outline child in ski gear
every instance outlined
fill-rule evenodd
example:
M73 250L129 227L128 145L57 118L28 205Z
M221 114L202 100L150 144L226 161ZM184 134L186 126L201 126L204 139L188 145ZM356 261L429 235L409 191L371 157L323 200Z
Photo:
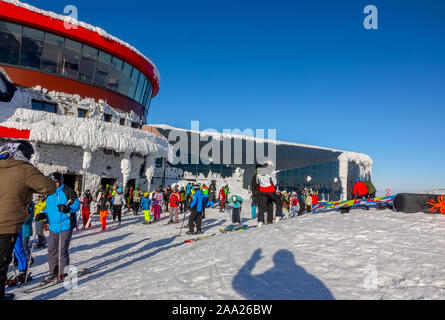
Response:
M148 224L151 222L150 217L150 215L151 201L149 197L149 193L147 192L148 193L144 193L144 196L141 201L141 205L144 215L144 220L145 218L144 224Z
M312 199L311 192L308 190L305 195L305 199L304 202L305 206L305 210L307 213L311 213L312 211Z
M203 199L203 219L205 219L205 210L209 201L209 193L210 191L208 187L204 184L201 191L202 191Z
M26 221L21 230L22 234L22 242L24 253L25 251L27 261L29 261L30 257L30 253L29 246L30 239L33 235L33 225L34 217L33 213L34 209L34 205L31 201L29 208L30 215L28 219Z
M190 205L191 210L191 214L189 220L189 230L187 234L200 234L201 232L202 215L203 205L203 197L201 191L199 190L199 186L195 186L194 188L195 192L193 198L193 199ZM195 224L197 229L196 233L194 233L194 228Z
M0 301L5 298L5 283L7 276L8 267L12 259L13 250L23 223L27 220L29 215L28 206L32 199L32 194L37 193L45 195L45 196L55 192L55 186L53 182L42 174L39 170L29 163L31 158L34 153L34 147L27 141L18 141L3 145L0 149L0 175L2 183L0 185L0 213ZM7 294L6 298L11 298Z
M232 203L232 223L239 223L241 222L240 217L241 209L243 201L242 197L237 195L232 195L234 196L231 196L229 201Z
M90 216L90 209L91 203L93 199L92 195L90 190L86 190L83 196L80 200L81 204L81 209L82 215L83 227L85 228ZM91 228L91 221L90 224L87 228Z
M154 221L159 221L161 218L161 207L163 200L163 195L160 190L159 188L155 193L153 202L154 214Z
M62 280L68 272L67 268L70 263L69 252L69 247L71 240L73 231L76 227L77 221L76 214L80 209L81 204L74 190L64 184L64 178L62 174L55 172L50 175L50 179L53 180L57 188L55 193L47 197L45 210L40 213L39 221L44 214L48 218L49 226L48 257L49 270L50 274L45 281Z
M257 211L258 205L256 195L255 197L252 193L251 198L251 210L252 208L251 217L252 219L256 219L257 215Z
M36 232L38 243L37 242L36 248L42 248L46 247L46 238L44 234L44 226L46 222L45 220L38 221L36 218L38 214L44 210L46 206L46 202L43 197L43 196L39 195L38 197L38 201L34 206L34 218L36 222Z
M179 219L178 212L180 200L181 199L180 194L179 194L177 189L175 188L171 194L169 199L170 205L169 213L170 217L170 222L168 223L179 223Z
M113 222L117 219L120 226L121 222L122 209L125 204L125 198L123 194L123 189L119 187L113 198Z

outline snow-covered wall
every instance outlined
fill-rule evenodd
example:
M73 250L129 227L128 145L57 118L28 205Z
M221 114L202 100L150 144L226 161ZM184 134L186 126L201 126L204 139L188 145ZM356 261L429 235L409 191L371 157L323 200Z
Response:
M354 162L360 169L360 178L364 178L367 174L371 175L372 171L373 160L369 156L365 154L350 152L344 152L338 157L339 163L339 176L341 183L342 189L342 193L341 200L347 200L347 192L348 184L347 186L348 178L348 166L350 162Z

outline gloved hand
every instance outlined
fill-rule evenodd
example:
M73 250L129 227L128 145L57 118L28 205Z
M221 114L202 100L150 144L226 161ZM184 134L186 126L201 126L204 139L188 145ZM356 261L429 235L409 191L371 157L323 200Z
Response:
M44 212L40 212L40 213L36 215L35 220L37 221L41 221L46 220L46 213Z
M58 205L58 208L59 212L66 213L70 213L70 209L69 206L65 205Z

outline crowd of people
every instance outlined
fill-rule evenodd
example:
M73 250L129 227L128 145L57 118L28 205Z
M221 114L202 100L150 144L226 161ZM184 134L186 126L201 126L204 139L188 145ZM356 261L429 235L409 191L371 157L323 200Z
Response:
M229 185L225 185L218 190L214 181L208 185L204 184L190 183L183 187L175 186L160 187L152 193L143 192L139 186L128 187L124 193L122 186L102 186L93 193L87 189L79 199L73 189L64 184L64 176L57 171L46 177L29 162L34 150L28 141L18 141L0 147L0 173L3 182L0 186L0 201L5 204L0 207L0 299L12 297L5 294L5 285L25 283L31 279L29 268L34 263L32 253L34 249L47 248L49 273L42 283L62 282L67 275L70 262L69 249L74 230L79 227L81 218L84 229L91 228L92 215L98 214L102 230L107 230L107 216L112 215L113 221L120 226L123 212L139 216L141 210L145 218L143 224L151 224L160 220L163 213L169 224L180 224L179 214L184 214L183 225L186 217L185 213L190 211L187 234L202 234L202 222L206 217L206 208L219 208L219 213L230 212L233 224L240 224L242 208L244 200L240 195L230 193ZM317 193L309 188L302 188L290 191L278 189L273 162L269 160L263 165L257 165L251 184L251 219L258 219L258 227L282 219L286 210L290 218L307 213L312 213L312 208L320 202ZM375 196L375 189L371 182L357 180L352 191L352 196L357 199ZM18 272L14 278L7 279L7 270L14 257ZM49 236L45 237L44 230L48 230ZM38 195L33 201L33 195Z

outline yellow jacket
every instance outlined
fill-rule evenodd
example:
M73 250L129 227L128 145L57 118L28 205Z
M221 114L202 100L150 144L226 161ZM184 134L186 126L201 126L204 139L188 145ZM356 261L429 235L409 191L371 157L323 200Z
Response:
M34 210L34 217L36 217L36 215L43 211L46 207L46 201L39 201L36 205L35 203Z

